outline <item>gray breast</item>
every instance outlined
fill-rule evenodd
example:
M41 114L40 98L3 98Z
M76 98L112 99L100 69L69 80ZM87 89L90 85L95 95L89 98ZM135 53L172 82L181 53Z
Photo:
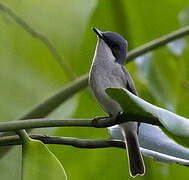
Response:
M93 92L97 100L105 112L110 115L114 115L123 110L121 109L120 105L117 102L113 100L105 93L105 89L108 88L116 88L125 87L122 76L124 75L122 71L121 66L117 63L113 61L108 61L105 59L99 59L98 57L98 60L93 59L93 63L91 68L89 82L91 86Z

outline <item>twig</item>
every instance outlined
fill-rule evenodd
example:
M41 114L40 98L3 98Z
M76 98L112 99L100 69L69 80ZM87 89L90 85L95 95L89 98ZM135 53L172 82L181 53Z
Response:
M33 139L39 140L46 144L52 144L65 145L72 146L78 148L85 148L89 149L100 148L106 148L113 147L126 149L125 144L123 141L115 139L99 139L95 140L89 139L83 139L68 137L47 136L45 135L31 135L29 136ZM21 145L21 138L20 140L19 136L16 135L14 136L8 136L0 137L0 146L9 147L10 147L13 145ZM188 167L188 160L187 163L184 159L185 162L183 164L181 163L178 164L186 166ZM144 148L142 148L141 151L151 151Z
M87 139L83 139L68 137L58 137L54 136L38 135L31 135L29 136L33 139L39 140L46 144L54 144L69 145L80 148L101 148L114 147L125 148L125 143L119 140L108 139L96 140ZM1 146L20 145L21 143L20 137L16 135L14 136L8 136L0 137L0 146Z
M143 54L158 48L164 45L165 45L170 42L183 37L189 35L189 25L187 25L177 30L163 36L159 38L153 40L143 45L138 47L133 50L130 51L127 56L127 62L129 62L133 60L135 58Z
M60 105L75 94L79 91L87 87L88 83L88 78L87 80L88 75L87 74L82 76L81 77L76 79L60 90L52 96L44 101L40 104L33 108L32 110L21 117L18 119L27 119L42 118L46 116L52 112Z
M68 65L69 64L66 64L62 58L58 53L54 45L53 44L47 37L40 33L36 31L20 17L16 15L13 11L1 3L0 4L0 10L7 14L18 24L27 32L33 37L39 39L49 50L53 56L61 66L63 69L65 73L68 77L71 80L75 79L75 77L74 73L73 73Z
M160 126L162 126L162 124L157 120L159 119L153 118L143 117L140 115L125 114L124 117L126 118L107 117L98 119L63 119L45 118L24 120L20 121L0 122L0 132L7 131L13 131L23 129L39 128L52 127L69 127L71 126L88 127L103 128L112 126L118 124L130 121L134 121L138 120L138 122L142 122Z

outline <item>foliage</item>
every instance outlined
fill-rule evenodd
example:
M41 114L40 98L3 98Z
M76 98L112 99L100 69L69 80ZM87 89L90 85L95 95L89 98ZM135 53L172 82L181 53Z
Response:
M78 76L83 74L89 71L91 62L93 55L96 42L96 37L91 30L91 27L97 27L102 30L108 30L115 31L121 34L128 40L130 49L177 29L183 25L187 25L188 4L187 0L179 0L155 1L145 0L142 2L138 0L119 0L115 1L111 0L83 0L61 1L57 0L35 1L1 0L0 2L8 7L32 27L35 31L40 33L49 39L56 48L57 53L61 56L64 63L68 65L74 74ZM67 83L69 79L60 65L55 59L48 47L44 45L41 40L32 36L19 25L9 16L0 10L0 79L1 83L0 94L0 113L1 121L6 121L16 119ZM189 97L188 50L189 52L188 39L184 38L138 58L133 62L127 65L127 68L133 77L139 96L153 104L160 106L187 118L189 117ZM89 150L77 149L65 146L51 145L49 148L63 164L69 179L80 179L84 180L97 179L129 179L126 155L124 150L114 148ZM54 117L59 117L88 118L101 115L105 115L90 94L87 91L79 93L69 100L49 116ZM189 173L187 167L175 165L171 165L160 164L150 160L146 160L147 171L146 176L137 179L179 179L182 175L183 180L188 179ZM0 159L0 169L1 179L10 179L19 180L21 176L21 149L16 147ZM108 133L101 129L77 128L57 128L52 130L47 129L43 130L34 130L34 132L63 136L67 136L85 138L99 138L108 137Z
M59 180L67 180L64 170L63 166L61 164L52 152L50 152L48 148L40 141L29 138L28 141L23 144L23 157L22 179L25 180L33 180L31 179L40 180L41 178L45 178L46 180L50 180L54 179Z
M106 91L108 95L119 103L125 113L127 118L127 114L131 114L135 116L136 118L140 119L140 117L142 117L146 118L146 122L151 119L156 119L161 123L163 127L162 128L167 135L173 138L173 140L174 140L187 148L189 148L189 140L188 142L189 134L189 119L179 116L171 112L153 105L145 101L134 95L127 90L122 88L121 89L115 88L108 88Z

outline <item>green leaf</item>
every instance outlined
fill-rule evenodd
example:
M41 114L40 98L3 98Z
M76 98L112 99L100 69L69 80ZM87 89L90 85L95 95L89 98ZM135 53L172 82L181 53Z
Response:
M122 89L112 88L108 88L106 91L108 95L119 103L122 108L124 112L133 114L137 116L137 115L144 116L147 118L152 118L154 117L158 119L164 127L166 129L164 132L178 143L186 147L189 147L189 120L185 118L175 114L167 110L158 107L153 105L134 95L132 93L125 89L121 88Z
M23 146L23 161L22 176L22 180L42 180L40 179L50 180L54 179L59 180L66 180L67 178L64 169L62 165L56 157L47 147L47 146L40 141L36 140L33 140L29 138L29 141L24 143Z

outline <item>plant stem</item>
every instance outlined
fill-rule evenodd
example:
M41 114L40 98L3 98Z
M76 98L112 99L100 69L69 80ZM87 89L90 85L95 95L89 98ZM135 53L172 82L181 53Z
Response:
M88 139L83 139L68 137L47 136L45 135L31 135L29 136L33 139L39 140L46 144L56 144L65 145L69 145L80 148L101 148L112 147L116 147L125 148L125 143L119 140L107 139L96 140ZM0 146L21 145L21 141L19 137L19 136L14 135L16 136L8 136L0 137Z
M18 119L29 119L38 118L42 118L46 116L56 109L56 108L79 91L87 87L88 83L88 75L86 74L76 79L60 90L52 96L40 104L35 107L29 112Z
M96 148L110 148L108 147L124 148L125 150L125 144L123 141L115 139L99 139L95 140L89 139L83 139L68 137L58 137L54 136L38 135L31 135L29 136L33 139L39 140L46 144L55 144L72 146L78 148L89 148L87 149ZM0 137L0 146L12 147L10 146L12 145L18 145L23 144L18 136L3 136L5 137ZM181 165L188 166L189 166L189 161L185 159L181 159L176 157L177 159L177 163ZM150 149L146 149L142 147L141 148L141 152L148 155L149 151L154 151ZM160 153L159 156L161 156L161 159L165 158L163 153Z
M29 143L28 142L30 138L26 131L27 130L21 129L23 130L16 130L16 132L19 136L22 141L22 145L23 144Z
M148 52L158 48L164 45L165 45L170 42L183 37L189 35L189 25L187 25L177 30L163 36L159 38L153 40L139 47L134 49L129 52L128 51L127 62L133 61L132 60L135 58Z
M42 118L46 116L56 109L56 108L72 96L79 91L87 86L88 83L87 74L79 78L78 78L70 83L62 89L46 100L35 107L29 112L19 118L19 120L27 119ZM6 132L1 135L2 136L12 135L12 133L8 132Z
M118 124L123 123L129 121L136 121L137 118L138 122L142 122L160 126L162 126L162 124L156 118L142 117L142 116L126 114L125 117L127 118L123 118L119 120L114 117L107 117L96 120L97 119L91 120L93 119L62 119L46 118L34 119L18 121L2 122L0 122L0 132L7 131L13 131L23 129L39 128L52 127L74 127L72 126L78 127L76 126L83 127L90 127L103 128L112 126Z

